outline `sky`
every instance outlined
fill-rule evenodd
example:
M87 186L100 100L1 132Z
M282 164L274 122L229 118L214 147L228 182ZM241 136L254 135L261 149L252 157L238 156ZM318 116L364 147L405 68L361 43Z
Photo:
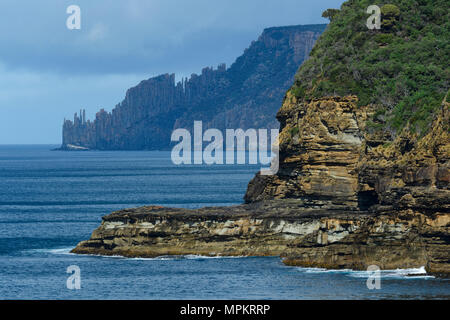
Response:
M98 109L103 108L109 111L122 101L128 88L133 87L143 80L163 73L175 73L177 79L201 72L202 68L226 63L228 67L267 27L306 24L328 23L320 14L328 8L338 8L344 0L119 0L0 0L0 144L60 144L63 118L72 119L74 113L82 108L86 110L87 118L93 119ZM67 29L66 22L70 15L66 12L69 5L78 5L81 11L81 29Z

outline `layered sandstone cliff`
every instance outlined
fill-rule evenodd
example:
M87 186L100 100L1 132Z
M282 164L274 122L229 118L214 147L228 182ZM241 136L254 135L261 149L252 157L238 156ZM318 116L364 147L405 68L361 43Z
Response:
M363 269L376 264L384 269L417 267L426 266L428 272L442 275L450 272L450 196L449 183L450 163L449 110L445 103L430 132L417 142L407 140L411 145L404 147L405 137L400 135L391 145L380 144L374 147L369 146L363 130L369 109L356 107L356 97L326 98L300 103L289 94L278 115L283 127L280 143L282 157L278 175L270 177L257 176L250 184L246 196L247 204L239 206L192 210L151 207L123 210L104 217L102 224L92 235L91 239L80 243L72 252L83 254L121 255L132 257L152 257L164 255L185 255L190 254L232 256L282 256L287 265Z
M276 176L258 176L250 183L245 198L246 202L252 202L270 199L277 199L294 198L303 202L306 207L321 207L330 208L338 206L351 210L358 208L358 178L356 171L364 138L363 132L369 111L365 108L357 108L357 97L327 97L306 102L297 100L289 91L282 107L278 113L278 118L281 124L282 130L280 134L280 170Z
M405 129L394 141L366 131L366 122L373 110L369 107L357 107L357 96L339 97L327 97L306 102L300 101L289 92L277 116L283 129L280 135L280 172L275 176L257 176L250 182L245 199L247 203L271 199L295 198L303 202L305 207L334 208L338 206L347 209L365 210L375 205L392 206L396 208L409 208L433 211L449 211L450 144L448 103L444 100L430 131L423 138Z

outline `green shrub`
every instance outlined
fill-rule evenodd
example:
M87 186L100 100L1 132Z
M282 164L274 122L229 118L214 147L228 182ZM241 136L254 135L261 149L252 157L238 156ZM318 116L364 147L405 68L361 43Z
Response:
M322 17L325 18L329 19L331 22L335 16L341 11L337 9L327 9L322 13Z
M303 98L305 94L305 89L301 87L293 87L291 91L294 96L298 98Z
M382 45L386 45L392 43L394 39L394 37L392 34L388 33L382 33L376 35L375 40L378 44Z
M382 19L382 28L385 29L389 30L393 28L399 19L400 17L400 9L395 5L389 4L387 4L381 7Z
M293 127L290 129L290 133L291 137L293 137L297 135L298 135L299 131L299 128L297 127Z

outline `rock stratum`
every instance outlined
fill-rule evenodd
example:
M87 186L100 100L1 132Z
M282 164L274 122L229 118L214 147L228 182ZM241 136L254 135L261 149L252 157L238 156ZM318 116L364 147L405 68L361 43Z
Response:
M162 150L169 149L171 144L171 133L178 128L191 129L194 121L203 121L204 128L216 128L220 130L231 129L266 128L271 130L279 127L274 117L286 92L292 84L296 72L301 64L308 56L316 40L324 30L327 25L305 25L301 26L278 27L265 29L257 41L253 41L249 48L228 69L222 64L216 69L205 67L200 75L193 74L190 78L177 83L173 74L166 74L143 81L135 87L128 90L125 99L110 112L100 110L93 121L87 120L84 111L74 115L74 120L65 120L63 126L63 135L62 150L72 150L69 145L82 147L94 150Z
M314 97L297 85L312 75L302 76L304 69L313 67L302 65L297 82L287 93L282 106L277 115L281 130L279 143L280 155L280 169L274 177L257 175L249 184L245 197L245 204L232 207L206 208L195 210L175 209L152 206L118 211L104 217L102 223L89 240L81 242L72 252L82 254L121 255L131 257L147 257L195 254L214 256L281 256L287 265L310 267L365 269L372 264L386 269L426 267L428 273L447 277L450 273L450 117L447 85L440 87L442 83L448 83L448 78L434 87L441 101L437 106L429 107L431 120L427 130L419 132L406 125L402 130L393 131L385 118L377 118L381 106L374 103L362 104L360 97L348 89L348 94ZM336 28L340 28L347 15L359 21L354 9L365 4L359 1L348 1L318 41L316 47ZM333 62L324 63L311 83L312 91L323 76L321 70L332 69ZM349 36L345 33L345 38L334 37L339 49ZM312 58L317 61L317 50L313 49ZM374 50L362 43L361 50ZM380 32L374 31L372 36L377 37ZM394 54L398 49L389 47ZM373 128L374 121L381 125ZM415 123L405 118L405 123ZM355 65L348 64L349 71ZM400 5L406 2L394 1Z

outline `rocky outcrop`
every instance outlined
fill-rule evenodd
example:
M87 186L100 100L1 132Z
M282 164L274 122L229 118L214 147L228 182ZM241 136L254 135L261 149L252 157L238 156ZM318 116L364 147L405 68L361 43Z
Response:
M63 146L72 145L101 150L158 150L170 148L170 137L173 130L177 128L191 129L194 120L203 121L203 128L231 129L266 128L271 129L279 127L274 117L286 91L292 85L295 73L300 65L308 56L316 40L327 25L307 25L300 26L270 28L265 30L258 40L253 42L229 69L223 64L216 69L205 67L200 75L193 74L190 78L177 83L173 74L162 75L142 82L137 86L128 90L125 99L109 113L103 109L98 112L94 121L86 120L84 110L74 116L74 121L65 120L63 127Z
M388 205L397 208L408 208L433 211L449 210L450 143L448 102L444 102L440 112L429 133L423 138L412 134L407 129L392 142L388 137L381 141L379 135L367 133L366 122L372 111L369 107L357 107L357 97L327 97L306 102L300 102L288 92L284 103L277 116L283 129L280 135L280 172L275 176L257 176L250 182L245 199L247 203L270 199L294 198L302 201L306 207L313 207L334 209L338 206L350 210L365 210L374 205Z
M438 212L450 213L450 192L449 188L450 176L450 119L449 104L445 98L443 104L428 134L423 137L413 134L407 129L392 142L386 142L382 145L375 145L368 134L365 150L358 165L359 192L376 195L376 202L383 206L391 206L396 209L406 208L420 211L428 215ZM370 143L376 147L369 147Z
M314 267L364 269L373 264L385 269L408 268L425 266L429 273L447 276L450 272L450 204L449 175L450 151L448 103L444 103L431 131L424 137L416 141L400 136L392 144L372 146L371 135L364 133L365 120L371 108L356 108L356 96L327 98L298 103L289 93L278 115L283 127L280 141L281 157L280 171L277 176L267 177L258 176L250 183L246 197L248 204L232 207L208 208L193 210L148 207L118 211L103 218L103 222L88 241L81 242L72 252L82 254L121 255L131 257L154 257L164 255L179 255L196 254L212 256L282 256L287 265Z
M338 206L351 210L358 208L358 176L356 172L364 139L363 131L368 115L368 108L360 108L356 105L357 97L351 96L342 98L338 97L332 97L319 99L308 102L300 102L289 92L277 116L283 129L280 135L280 170L276 176L258 176L250 183L245 198L246 202L252 202L270 199L294 198L303 202L306 207L333 208Z

